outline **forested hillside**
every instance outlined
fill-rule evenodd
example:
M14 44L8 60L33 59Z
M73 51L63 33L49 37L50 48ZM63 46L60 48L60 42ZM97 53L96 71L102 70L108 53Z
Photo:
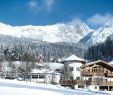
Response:
M84 56L85 56L86 59L91 61L100 60L109 61L113 60L113 40L110 36L108 37L107 37L106 41L102 43L97 44L89 47L87 51Z
M1 61L5 61L3 60L9 61L7 60L14 61L25 61L25 56L28 55L30 56L30 60L33 61L37 61L37 58L40 54L44 56L44 58L45 62L50 61L56 61L61 58L70 56L71 54L75 54L80 57L84 57L84 51L85 51L87 47L85 45L78 43L79 44L75 43L64 43L66 42L58 43L50 43L38 41L32 40L33 39L21 38L21 39L9 36L7 36L1 35L0 38L0 57Z

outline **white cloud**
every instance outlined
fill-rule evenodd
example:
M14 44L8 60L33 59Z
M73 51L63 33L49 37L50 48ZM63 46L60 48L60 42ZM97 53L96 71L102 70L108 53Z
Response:
M49 10L51 10L54 3L54 0L44 0L46 5L46 8Z
M39 4L38 6L38 1L34 0L29 0L31 1L27 2L27 4L30 10L34 12L35 13L37 13L40 9Z
M87 21L89 24L96 25L102 25L109 21L109 20L113 19L113 15L112 15L108 13L107 13L103 15L99 14L96 14L93 16L87 19Z
M79 18L73 18L75 19L71 19L73 20L68 23L71 24L82 23L82 20Z
M51 11L54 3L56 1L54 0L29 0L27 3L27 4L29 8L32 12L37 13L41 11Z

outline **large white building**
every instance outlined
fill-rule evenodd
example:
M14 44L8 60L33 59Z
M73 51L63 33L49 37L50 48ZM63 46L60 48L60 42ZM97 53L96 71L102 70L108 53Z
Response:
M75 55L71 55L71 56L61 61L62 64L63 62L64 66L64 72L63 76L64 80L73 80L80 79L81 78L81 74L80 67L84 65L85 64L85 60L80 58ZM76 85L75 87L76 89L78 85Z
M61 79L60 84L66 86L70 86L76 89L80 88L92 90L96 90L97 91L102 90L113 91L113 66L104 61L100 60L89 63L88 63L84 65L85 61L84 60L73 55L71 56L63 61L62 61L64 64L64 79Z
M28 75L28 80L30 81L42 83L50 83L59 84L61 74L56 71L57 70L61 69L63 65L64 64L56 63L42 63L44 64L40 63L42 64L37 63L36 65L37 67L31 71Z

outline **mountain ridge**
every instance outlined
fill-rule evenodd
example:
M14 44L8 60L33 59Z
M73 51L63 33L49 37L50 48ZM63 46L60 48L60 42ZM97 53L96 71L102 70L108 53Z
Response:
M70 23L66 24L60 23L52 25L40 26L27 25L23 26L13 26L0 22L0 34L2 35L6 35L20 38L24 37L22 38L28 38L32 39L36 41L42 41L52 43L60 42L81 43L91 45L102 42L104 42L108 36L109 36L113 37L113 20L109 21L104 25L98 29L96 30L92 29L86 24L82 22L78 23L77 22L75 23Z
M94 31L90 29L86 24L82 23L71 25L73 24L68 25L70 24L57 24L45 26L34 26L30 25L22 26L14 26L8 25L1 23L0 24L0 34L5 35L17 37L21 37L30 38L37 40L51 42L49 43L62 42L73 42L77 43L81 38L91 31Z
M104 42L107 38L109 36L113 38L112 34L113 36L113 20L112 20L110 21L109 21L106 23L101 27L97 30L94 30L96 31L92 33L89 40L85 43L89 44L91 43L94 44Z

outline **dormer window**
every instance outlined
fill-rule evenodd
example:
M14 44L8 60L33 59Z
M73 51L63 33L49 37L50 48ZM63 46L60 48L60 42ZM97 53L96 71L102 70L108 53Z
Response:
M92 68L92 72L103 72L103 69L100 67L96 67L98 66Z
M97 72L97 67L93 67L92 70L92 72Z

